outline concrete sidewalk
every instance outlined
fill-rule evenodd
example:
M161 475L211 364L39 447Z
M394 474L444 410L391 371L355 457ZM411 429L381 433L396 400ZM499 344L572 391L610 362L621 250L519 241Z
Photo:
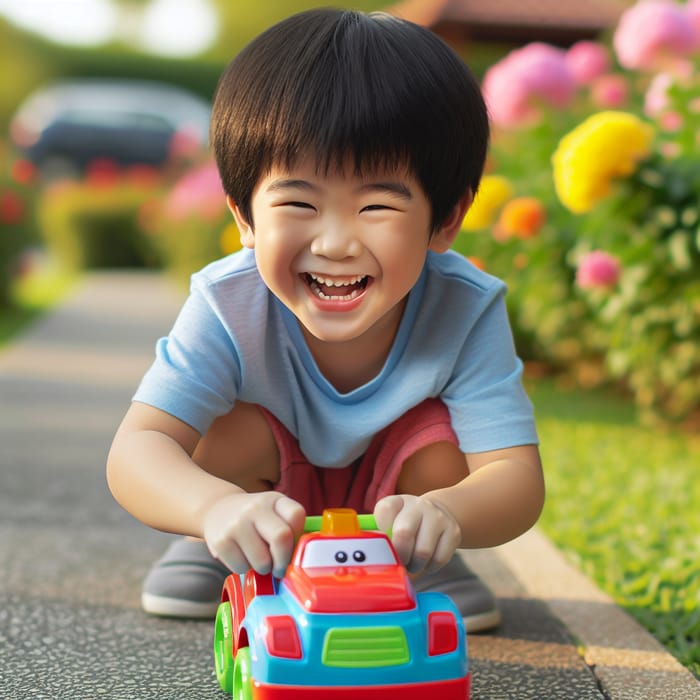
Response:
M181 622L148 618L139 609L140 582L145 571L170 539L137 523L112 500L104 480L104 465L111 438L140 377L151 361L155 339L167 331L185 295L159 276L146 273L106 273L87 276L63 305L0 354L0 699L5 700L156 700L191 700L223 698L215 679L211 652L212 622ZM700 684L639 626L563 559L536 528L505 547L468 553L468 561L498 593L504 622L495 634L469 636L473 678L473 698L480 700L700 699Z

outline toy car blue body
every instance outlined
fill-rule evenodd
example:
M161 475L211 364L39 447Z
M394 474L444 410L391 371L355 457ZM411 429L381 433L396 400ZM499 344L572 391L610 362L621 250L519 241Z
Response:
M225 584L215 628L215 652L217 675L222 688L239 700L312 700L316 698L389 700L393 698L408 700L438 697L442 700L464 700L469 697L469 678L465 631L460 614L447 595L431 592L416 594L387 536L378 531L361 531L356 513L348 509L325 510L320 532L304 534L298 543L291 563L282 581L250 572L244 577L230 575Z

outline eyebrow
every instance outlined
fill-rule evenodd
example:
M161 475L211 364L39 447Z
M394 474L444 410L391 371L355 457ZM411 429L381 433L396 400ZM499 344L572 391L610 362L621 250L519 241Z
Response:
M381 182L373 182L362 185L359 189L362 192L381 192L395 195L402 199L408 200L412 200L412 194L409 188L404 184L400 182L390 181L383 181Z
M412 195L411 191L404 183L393 181L381 181L379 182L372 182L364 184L357 188L357 192L377 192L390 194L406 200L412 200ZM267 186L266 191L271 193L294 189L299 189L309 191L318 191L321 189L309 181L301 179L286 179L282 178L274 181Z
M267 192L273 192L283 191L291 189L299 189L311 191L317 191L319 188L307 181L299 179L278 179L269 184L266 189Z

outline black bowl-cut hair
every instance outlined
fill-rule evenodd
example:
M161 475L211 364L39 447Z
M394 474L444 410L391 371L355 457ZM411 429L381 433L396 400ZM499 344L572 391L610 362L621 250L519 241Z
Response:
M384 14L318 8L294 15L265 30L236 56L222 74L214 98L211 127L211 141L225 192L234 200L245 218L252 224L251 197L257 182L275 165L291 166L300 158L311 154L320 169L342 168L351 158L358 173L384 167L405 167L419 181L431 205L433 230L440 226L463 195L470 190L475 194L484 168L489 136L487 112L477 81L460 57L435 34L413 23Z

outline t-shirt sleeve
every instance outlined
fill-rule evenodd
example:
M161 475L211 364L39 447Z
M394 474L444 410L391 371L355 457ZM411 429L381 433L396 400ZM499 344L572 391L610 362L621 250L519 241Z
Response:
M228 412L234 404L240 384L240 362L234 341L205 295L195 287L180 312L169 335L157 341L155 360L144 376L132 400L153 406L172 415L193 427L202 435L206 432L215 418Z
M488 451L538 442L532 404L522 385L523 365L516 353L504 299L506 285L500 285L472 327L462 347L452 376L440 396L450 411L453 427L458 437L462 451L466 453Z

